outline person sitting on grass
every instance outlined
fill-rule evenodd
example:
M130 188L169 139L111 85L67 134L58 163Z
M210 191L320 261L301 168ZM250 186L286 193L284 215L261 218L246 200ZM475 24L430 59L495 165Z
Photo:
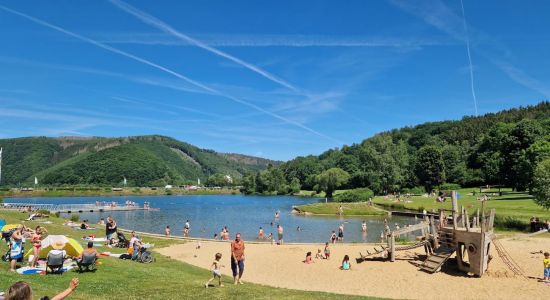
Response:
M349 256L347 255L345 255L340 268L342 270L350 270L351 268L351 264L349 258Z
M222 278L221 273L221 268L225 266L220 263L221 257L222 259L222 254L220 253L216 253L215 255L215 259L212 264L211 267L213 277L208 280L205 284L205 288L208 288L210 283L217 278L219 282L219 286L222 287L224 286L221 281Z
M544 278L543 280L548 282L549 280L550 282L550 254L549 252L545 252L544 255L543 263L544 269Z
M7 291L4 300L33 300L33 293L31 288L29 284L23 281L19 281L12 285ZM46 296L41 298L42 299L58 300L62 300L69 296L79 285L79 278L74 278L70 281L69 288L58 294L52 298Z
M81 262L84 254L85 253L95 254L96 259L100 258L98 252L92 247L94 246L93 241L89 241L87 244L87 248L77 257L77 261Z
M311 252L307 252L306 255L306 257L304 261L303 262L307 264L310 264L314 262L312 258L312 254Z

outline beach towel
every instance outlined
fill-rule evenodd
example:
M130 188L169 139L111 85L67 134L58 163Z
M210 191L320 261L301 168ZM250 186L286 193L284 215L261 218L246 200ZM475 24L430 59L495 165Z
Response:
M32 267L26 266L16 270L18 274L26 275L45 274L45 266L39 267ZM68 265L66 266L65 266L61 269L61 273L63 273L74 268L74 266Z
M101 242L105 242L106 240L106 238L102 238L94 237L96 238L88 237L84 237L86 238L82 238L86 241Z

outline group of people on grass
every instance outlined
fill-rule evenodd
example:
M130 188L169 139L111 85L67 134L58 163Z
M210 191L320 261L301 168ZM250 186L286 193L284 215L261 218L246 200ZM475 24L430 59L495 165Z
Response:
M530 220L530 231L533 232L537 232L542 230L546 230L550 231L550 220L541 221L538 217L533 216Z

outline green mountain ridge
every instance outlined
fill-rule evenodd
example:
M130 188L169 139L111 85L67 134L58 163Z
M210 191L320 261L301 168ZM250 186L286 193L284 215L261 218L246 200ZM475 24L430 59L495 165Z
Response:
M4 148L3 156L1 185L6 186L31 185L37 176L40 184L49 185L120 185L126 177L129 186L136 186L195 183L199 177L204 184L211 175L229 175L233 178L239 179L245 174L265 169L269 165L279 165L281 162L239 154L228 154L200 148L165 136L152 135L114 138L96 137L26 137L0 140L0 147Z

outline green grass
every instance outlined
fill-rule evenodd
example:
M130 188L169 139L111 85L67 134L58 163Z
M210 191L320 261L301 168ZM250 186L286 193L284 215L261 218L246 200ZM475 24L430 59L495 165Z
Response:
M550 211L541 207L534 203L531 196L526 193L517 192L513 192L509 189L502 189L503 196L495 196L489 195L489 201L485 202L485 209L488 210L492 208L496 209L497 220L495 222L496 226L505 229L522 229L516 224L510 224L519 222L528 227L529 219L533 216L537 216L543 220L550 219ZM390 210L394 205L405 209L421 211L425 209L428 211L442 209L451 209L451 199L447 197L447 201L443 203L436 202L434 197L413 196L409 198L401 198L405 201L395 202L395 199L386 199L383 197L375 197L372 202ZM475 213L476 209L481 207L481 202L476 199L480 196L479 189L460 189L459 192L461 196L458 202L459 206L464 206L468 210L470 214ZM498 190L484 191L497 194ZM476 196L470 195L474 190L476 191ZM412 201L411 203L405 202Z
M330 202L326 203L319 203L304 205L302 205L295 207L301 211L310 213L314 214L325 215L338 215L339 211L339 207L342 206L344 215L353 215L357 216L374 215L383 215L388 214L384 211L370 206L365 202L351 203Z
M71 295L69 299L232 299L236 298L245 299L368 299L364 297L348 296L327 293L302 291L270 287L256 284L247 284L240 286L233 286L229 277L225 276L223 280L227 285L223 288L216 288L205 289L203 285L211 275L209 271L177 261L155 253L156 262L149 264L144 264L112 258L102 258L97 272L80 274L70 271L62 275L50 275L46 276L13 274L7 271L9 267L7 263L1 261L0 278L0 289L6 290L11 284L21 280L29 282L34 292L35 298L47 295L51 297L66 288L71 278L77 276L80 280L80 284L77 290ZM50 218L55 224L44 225L51 234L64 234L79 240L84 233L61 225L64 220L56 218ZM28 215L14 212L0 212L0 217L11 223L19 223ZM146 242L154 243L156 248L178 242L179 241L145 238ZM8 251L3 241L0 245L0 254ZM103 228L96 231L89 231L85 234L95 233L102 236ZM118 251L110 248L99 247L98 251ZM28 226L37 226L36 222L24 222Z

